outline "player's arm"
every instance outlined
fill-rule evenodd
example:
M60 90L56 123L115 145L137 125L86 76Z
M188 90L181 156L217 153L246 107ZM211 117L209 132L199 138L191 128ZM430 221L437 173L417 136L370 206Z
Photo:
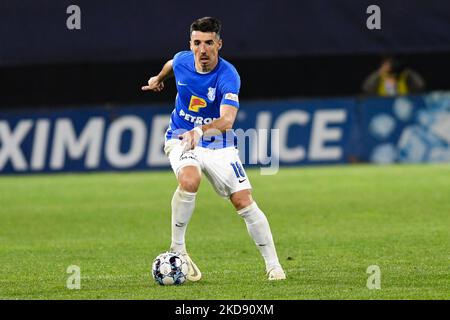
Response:
M216 135L220 132L224 132L232 128L235 121L238 109L237 107L230 105L223 104L220 108L220 117L211 122L211 123L196 127L192 130L186 132L179 137L186 143L185 150L190 150L194 148L198 143L200 139L203 135L208 136L212 136Z
M230 105L223 104L220 108L220 118L216 119L209 124L202 125L200 128L204 134L209 135L216 135L217 131L224 132L227 130L232 129L237 114L238 108ZM209 131L212 134L208 134Z
M173 58L165 63L161 71L158 75L151 77L148 81L148 85L142 87L141 89L144 91L149 91L160 92L164 87L164 81L169 78L173 77L174 74L173 69Z

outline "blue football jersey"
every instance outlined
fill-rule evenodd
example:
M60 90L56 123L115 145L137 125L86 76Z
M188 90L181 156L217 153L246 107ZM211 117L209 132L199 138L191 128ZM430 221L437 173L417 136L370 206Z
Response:
M214 69L207 73L198 73L195 68L194 54L190 51L183 51L176 54L173 59L173 69L178 93L176 97L175 107L172 113L170 123L166 133L166 139L178 139L179 135L194 128L196 126L207 124L220 117L220 106L224 104L233 106L239 109L239 101L238 97L240 86L240 77L234 66L219 56L218 63ZM232 146L236 146L236 137L233 131L230 130L225 133L221 133L214 136L204 136L199 143L199 146L211 148L220 148Z

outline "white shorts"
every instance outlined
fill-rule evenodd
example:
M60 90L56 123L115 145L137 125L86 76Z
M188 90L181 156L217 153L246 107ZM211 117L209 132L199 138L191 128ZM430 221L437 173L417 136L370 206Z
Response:
M199 168L200 172L203 172L210 182L215 190L220 196L228 198L234 193L246 189L251 189L251 185L240 160L238 148L230 147L219 149L210 149L197 146L195 149L183 153L183 146L180 139L172 139L165 142L164 150L169 159L172 169L178 178L178 173L181 168L191 165Z

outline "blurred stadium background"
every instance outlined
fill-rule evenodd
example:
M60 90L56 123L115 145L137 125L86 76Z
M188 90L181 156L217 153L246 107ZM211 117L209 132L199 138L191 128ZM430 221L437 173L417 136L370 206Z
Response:
M174 83L168 81L164 94L145 94L138 89L152 76L159 72L163 63L177 52L188 48L188 26L195 17L216 14L223 22L224 47L221 54L236 66L242 78L241 98L243 105L236 128L279 128L284 135L280 145L280 159L282 164L292 165L361 162L411 162L450 161L449 96L445 91L450 89L450 65L449 6L441 1L410 1L406 7L402 1L379 2L381 10L381 29L369 30L366 25L370 1L314 1L307 1L300 4L295 1L267 1L165 4L148 1L132 1L126 4L119 1L99 2L79 1L81 29L69 30L66 25L72 12L66 13L71 1L3 1L0 8L2 16L0 63L1 71L1 110L4 140L17 134L19 154L11 153L0 158L0 169L3 173L149 169L167 167L167 161L162 153L162 134L176 94ZM409 67L421 74L427 85L419 95L382 98L362 94L362 85L366 77L380 66L380 55L395 54Z
M163 137L176 93L175 84L169 81L161 94L142 93L139 88L179 51L188 49L189 25L197 17L214 16L222 20L224 45L220 55L235 65L241 76L240 111L235 128L280 129L279 156L282 176L289 180L288 185L275 177L264 180L254 171L249 170L260 190L254 190L274 215L279 208L286 215L311 222L309 231L297 229L302 236L280 237L280 250L295 280L296 264L310 261L304 247L298 247L298 260L282 245L305 242L314 247L312 239L321 233L322 258L330 255L324 248L353 239L339 239L339 231L322 226L349 216L352 207L336 208L325 203L353 200L335 187L365 194L385 188L379 199L372 198L357 204L367 208L367 224L355 236L355 241L373 226L400 211L400 216L376 243L364 243L372 249L392 240L395 232L406 232L402 222L411 219L419 239L402 238L411 245L403 252L426 273L438 275L430 291L422 290L427 281L406 297L448 298L448 281L444 283L441 276L448 275L448 228L450 140L450 2L434 0L347 1L343 0L170 2L135 0L127 1L5 0L0 3L0 170L1 210L3 249L3 298L26 298L71 297L54 292L64 286L65 267L77 259L83 264L82 251L102 242L112 255L123 241L141 245L150 253L142 271L125 268L127 273L142 272L169 241L168 227L149 227L148 215L154 213L163 226L168 226L168 206L175 183L162 149ZM424 78L425 88L419 92L387 96L362 93L362 85L367 76L380 67L380 56L394 55ZM258 298L347 298L324 273L308 274L308 268L297 275L299 279L325 278L322 292L305 285L301 293L280 288L255 296L251 294L234 295L229 291L212 290L211 297L197 289L195 298ZM142 223L156 233L148 236L144 229L127 238L107 222L117 237L109 242L102 226L110 211L119 210L122 204L125 211L112 214L131 233ZM43 279L33 274L32 267L38 259L26 254L27 250L43 253L48 261ZM381 29L368 30L367 21L371 15L365 11L372 3L381 7ZM73 13L65 11L72 4L81 9L81 29L68 30L67 21ZM437 250L430 252L423 247L419 254L435 257L429 265L410 252L417 241ZM297 188L313 198L303 203L305 213L294 213ZM148 297L140 286L140 294L114 295L114 289L99 296L93 291L82 297ZM389 191L398 192L415 181L424 182L399 199L389 199ZM281 234L289 224L289 217L272 217L276 233ZM423 199L424 206L415 217L409 217L411 201ZM106 270L120 287L128 278L113 268ZM289 198L292 203L271 202L265 180L278 185L269 187L275 199ZM45 175L49 173L94 172L107 171L106 175ZM393 249L382 253L386 259L403 260L402 253ZM394 164L415 162L418 166L375 167L355 164ZM257 168L265 161L264 154L255 155L250 152L249 157L256 160L249 165ZM221 203L208 202L203 209L231 211ZM366 266L372 263L367 256L360 265L363 291ZM329 212L335 209L343 215L315 217L312 213ZM403 269L390 271L413 278L407 262ZM320 197L301 185L306 181L323 193ZM111 171L139 171L134 175L108 176ZM58 260L59 279L51 275L51 262ZM402 298L403 290L376 297ZM106 198L104 188L129 188L120 193L112 191ZM347 251L338 251L344 266L352 268L346 260ZM58 237L51 226L58 221L63 229ZM91 222L89 227L73 217L78 214ZM332 168L306 168L307 165L339 165ZM107 209L88 196L97 193ZM192 235L192 243L201 246L201 237ZM78 251L71 255L67 248L78 243ZM165 238L158 242L156 234L164 229ZM80 229L77 233L68 227L67 220ZM361 291L355 298L374 298ZM247 242L245 229L239 224L243 241ZM42 289L33 291L21 279ZM36 218L38 225L28 223L27 216ZM92 230L85 243L83 230ZM48 286L44 288L37 283L45 278ZM58 212L67 212L68 216L59 220ZM383 208L385 215L377 216L377 208ZM316 209L315 199L326 207ZM350 216L349 223L356 223L356 216ZM209 247L194 251L198 256ZM131 251L138 255L142 251L134 247ZM52 194L61 196L54 204ZM312 266L322 268L317 259ZM187 298L179 290L177 298ZM145 188L134 193L132 187ZM248 242L248 252L255 250ZM166 290L162 297L171 298ZM211 252L212 259L220 259Z

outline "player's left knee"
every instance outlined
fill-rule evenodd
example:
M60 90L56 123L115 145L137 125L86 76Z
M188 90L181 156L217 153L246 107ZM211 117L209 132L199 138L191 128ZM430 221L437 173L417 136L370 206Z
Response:
M230 199L233 205L237 211L238 211L245 208L249 206L254 202L251 194L250 190L242 190L231 195Z

